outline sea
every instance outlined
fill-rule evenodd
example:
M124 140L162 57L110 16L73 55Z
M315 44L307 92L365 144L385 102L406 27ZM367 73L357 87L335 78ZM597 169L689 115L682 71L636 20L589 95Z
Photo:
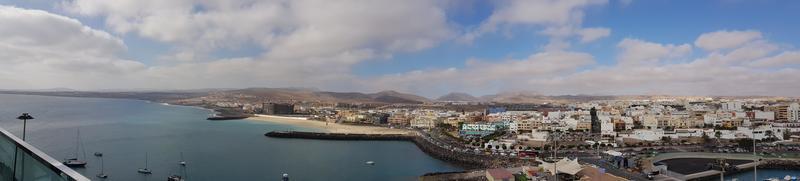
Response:
M89 162L85 168L74 169L92 180L101 180L94 176L100 172L100 158L93 155L96 151L103 153L104 172L109 176L106 180L136 181L164 180L171 175L184 175L188 181L255 180L281 180L283 173L288 174L291 180L417 180L418 176L431 172L446 172L463 170L458 167L436 159L425 154L412 143L399 141L338 141L270 138L263 136L266 132L278 130L317 131L312 129L259 121L246 120L212 121L205 120L213 111L195 107L169 105L138 100L95 98L81 98L0 94L0 127L20 137L22 133L22 121L15 118L24 112L31 114L35 119L27 121L27 141L57 160L76 157ZM153 171L148 175L137 173L138 168L146 167ZM177 163L182 159L187 163L185 173ZM366 165L366 161L374 161L375 165Z
M785 176L790 175L788 176L796 177L800 178L800 170L792 170L772 169L758 169L757 174L758 181L762 181L766 179L775 178L780 179L778 180L783 180ZM753 176L754 172L749 170L748 172L744 172L727 176L725 176L724 180L731 180L735 179L739 181L748 181L753 180Z

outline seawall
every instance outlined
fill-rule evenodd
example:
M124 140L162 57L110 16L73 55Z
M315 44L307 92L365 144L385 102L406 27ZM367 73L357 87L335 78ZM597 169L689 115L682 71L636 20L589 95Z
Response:
M528 161L514 158L486 155L468 153L449 150L441 147L432 143L421 136L417 135L405 134L356 134L334 133L300 132L292 131L287 132L269 132L264 135L268 137L281 138L315 139L324 140L352 140L356 141L361 140L406 141L414 143L418 148L427 154L437 159L456 165L465 169L480 169L502 167L526 164L534 164L533 161Z

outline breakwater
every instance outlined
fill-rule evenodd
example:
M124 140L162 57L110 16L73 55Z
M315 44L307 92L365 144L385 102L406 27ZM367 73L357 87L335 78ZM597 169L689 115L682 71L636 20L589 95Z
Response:
M265 136L279 138L319 139L320 140L351 140L355 141L362 140L402 141L409 141L415 144L421 150L427 154L437 159L456 165L465 169L479 169L528 165L535 164L534 161L491 155L476 154L472 153L455 151L444 148L429 141L422 136L413 134L358 134L336 133L303 132L291 131L283 131L279 132L275 131L266 133Z

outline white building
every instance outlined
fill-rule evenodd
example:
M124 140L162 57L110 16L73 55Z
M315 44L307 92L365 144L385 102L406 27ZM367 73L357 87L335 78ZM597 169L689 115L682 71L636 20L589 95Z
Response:
M790 121L800 121L800 104L796 103L793 103L789 105L787 109L787 119Z
M642 125L644 128L649 129L657 129L658 125L658 121L655 116L656 115L643 115L641 119Z
M410 121L410 126L416 128L425 128L427 129L434 128L438 122L437 123L438 119L436 117L430 116L418 116Z
M770 111L755 111L754 114L754 118L757 119L762 119L770 121L775 120L775 113Z
M726 102L721 104L721 110L726 111L742 111L742 109L743 103L738 101L732 101L730 102Z

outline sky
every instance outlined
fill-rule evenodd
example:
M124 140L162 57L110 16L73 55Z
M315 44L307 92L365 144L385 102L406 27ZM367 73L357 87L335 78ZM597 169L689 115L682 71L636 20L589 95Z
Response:
M731 95L800 96L800 23L800 1L765 0L761 1L729 0L707 1L681 0L500 0L492 1L470 0L210 0L0 0L0 89L38 89L67 88L79 90L159 90L266 87L301 87L332 91L372 92L394 90L433 98L452 92L463 92L478 96L506 92L523 92L547 95L678 95L727 96Z

